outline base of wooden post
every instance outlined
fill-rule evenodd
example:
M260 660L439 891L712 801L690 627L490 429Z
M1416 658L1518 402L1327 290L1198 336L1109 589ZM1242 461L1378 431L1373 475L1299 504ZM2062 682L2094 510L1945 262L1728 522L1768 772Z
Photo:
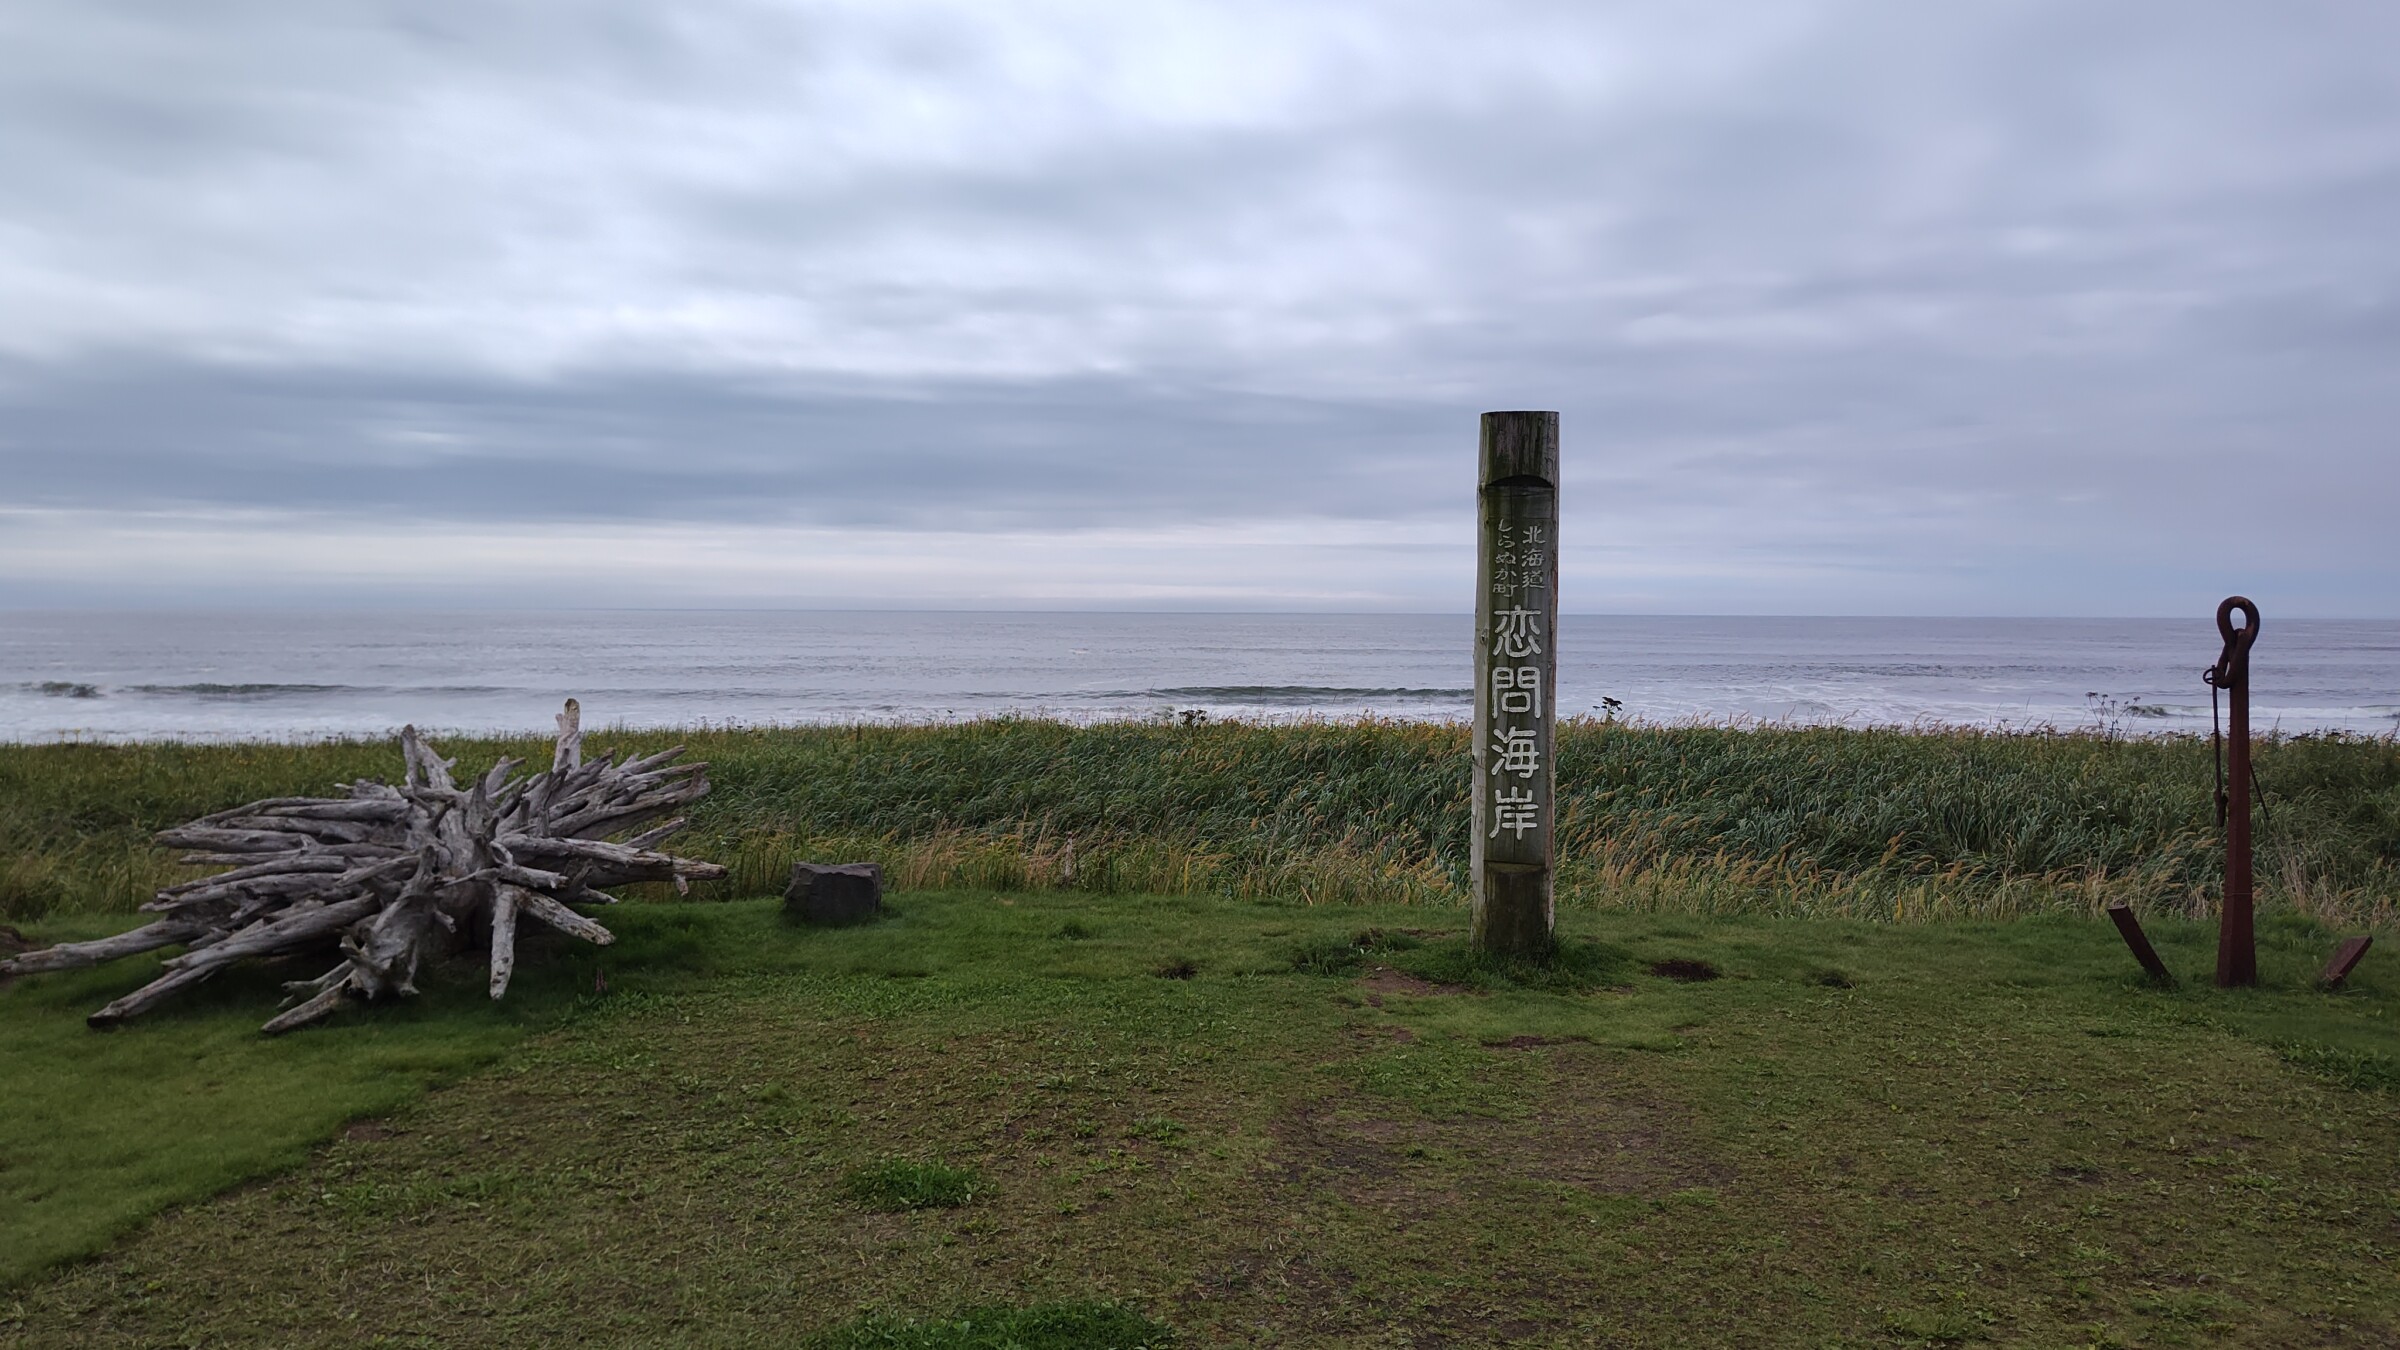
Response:
M1486 863L1473 920L1472 940L1475 947L1490 954L1545 960L1554 950L1552 875L1548 867Z

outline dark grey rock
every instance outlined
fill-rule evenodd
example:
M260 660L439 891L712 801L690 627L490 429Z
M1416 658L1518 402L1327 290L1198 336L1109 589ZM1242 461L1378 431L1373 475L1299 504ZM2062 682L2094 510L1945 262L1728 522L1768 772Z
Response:
M855 923L878 917L882 911L882 887L880 865L871 863L829 865L803 862L794 864L791 882L786 891L784 911L787 918L801 922L820 925Z

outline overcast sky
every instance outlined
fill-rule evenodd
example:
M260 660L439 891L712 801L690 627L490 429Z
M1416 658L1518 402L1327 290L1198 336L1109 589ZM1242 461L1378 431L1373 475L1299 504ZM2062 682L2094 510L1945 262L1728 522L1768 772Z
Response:
M7 0L0 33L0 604L435 603L1466 609L1477 414L1554 407L1564 417L1564 607L1581 612L2207 614L2232 589L2281 614L2400 616L2400 5L2389 3L1404 3L476 3Z

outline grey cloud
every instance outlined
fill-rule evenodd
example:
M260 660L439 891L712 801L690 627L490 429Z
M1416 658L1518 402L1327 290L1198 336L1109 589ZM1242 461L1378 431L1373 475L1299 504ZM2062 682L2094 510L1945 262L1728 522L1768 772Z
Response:
M949 528L1323 516L1403 520L1455 511L1477 409L1559 406L1595 538L1623 510L1641 534L1727 555L1821 558L1928 574L2024 565L2027 550L2140 576L2190 535L2239 516L2250 533L2232 554L2352 598L2391 578L2379 503L2400 486L2400 383L2389 376L2400 335L2400 9L1828 3L1804 8L1480 6L1472 31L1446 6L1256 9L1252 59L1299 72L1247 103L1209 97L1244 71L1199 70L1191 88L1124 89L1107 41L1133 41L1173 87L1172 35L1127 40L1125 10L1092 5L1006 19L984 8L230 6L18 6L1 24L0 303L20 316L1 333L0 455L22 503L271 504L482 519L793 519Z
M1257 518L1302 513L1352 517L1403 514L1425 507L1421 473L1390 473L1474 433L1454 412L1179 392L1097 377L1021 386L956 381L842 389L767 378L616 372L535 382L379 371L284 371L107 363L96 369L10 368L0 375L0 447L18 504L65 507L103 502L138 508L266 506L322 511L363 509L406 518L633 520L695 518L941 528ZM1294 450L1306 451L1299 475L1289 472Z

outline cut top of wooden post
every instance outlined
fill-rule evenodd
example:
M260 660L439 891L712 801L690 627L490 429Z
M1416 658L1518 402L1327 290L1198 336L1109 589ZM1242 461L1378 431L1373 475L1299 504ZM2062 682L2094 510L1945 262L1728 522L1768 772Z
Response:
M1483 413L1481 422L1479 487L1510 481L1533 480L1555 489L1558 483L1560 456L1559 414L1554 411L1503 411Z

